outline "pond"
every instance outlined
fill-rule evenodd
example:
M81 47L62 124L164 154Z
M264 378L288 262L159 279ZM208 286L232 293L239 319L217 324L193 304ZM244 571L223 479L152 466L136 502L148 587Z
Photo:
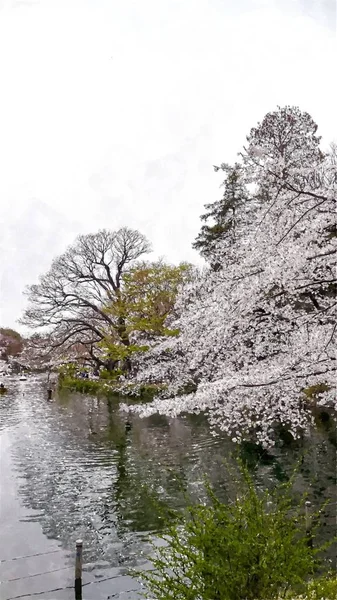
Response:
M7 380L8 393L0 398L0 440L1 458L0 481L0 509L1 547L0 562L1 599L40 597L47 600L73 599L75 541L79 538L83 539L84 551L83 598L95 600L111 598L134 599L138 597L139 584L128 574L130 567L148 568L148 534L161 530L168 507L183 506L186 501L185 491L194 499L204 499L203 483L205 473L221 496L225 483L230 484L224 462L235 447L226 436L211 436L205 417L189 416L173 419L156 416L144 419L119 413L117 402L74 394L62 394L47 402L46 385L43 378L32 378L25 382ZM284 479L292 470L297 459L305 452L296 485L299 490L307 490L314 505L331 498L325 512L326 531L331 535L335 526L336 504L336 430L334 422L326 415L319 419L319 427L313 430L299 442L291 442L282 436L273 451L262 455L253 476L265 483ZM253 445L245 444L240 453L253 465L258 457L257 450Z

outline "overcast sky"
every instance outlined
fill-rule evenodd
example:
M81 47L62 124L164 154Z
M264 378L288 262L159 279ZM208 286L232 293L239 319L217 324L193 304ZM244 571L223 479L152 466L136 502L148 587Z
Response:
M250 128L278 105L295 104L312 114L327 145L336 138L336 1L329 0L0 0L0 326L15 326L26 301L21 291L49 267L52 258L64 251L78 234L127 225L145 233L153 244L155 256L162 255L172 262L183 260L199 261L191 245L199 229L203 205L220 197L221 174L215 174L211 165L234 160Z

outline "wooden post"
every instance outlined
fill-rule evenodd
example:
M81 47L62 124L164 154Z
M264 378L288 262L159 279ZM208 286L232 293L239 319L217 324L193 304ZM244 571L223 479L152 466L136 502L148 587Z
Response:
M52 389L49 387L47 390L47 396L48 400L51 400L52 398Z
M310 548L314 547L313 546L313 539L312 534L311 519L310 512L311 502L306 500L305 505L305 521L306 527L307 543Z
M83 544L82 540L76 540L76 550L75 573L75 600L82 600L82 556Z

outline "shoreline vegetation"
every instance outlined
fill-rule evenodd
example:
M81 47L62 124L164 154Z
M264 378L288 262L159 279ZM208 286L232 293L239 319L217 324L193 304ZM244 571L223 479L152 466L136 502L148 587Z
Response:
M84 394L104 396L108 398L112 396L118 397L122 400L131 399L146 402L151 402L155 396L163 390L165 386L152 384L138 384L126 382L121 383L115 382L110 382L106 380L95 380L83 378L79 378L68 376L59 377L57 386L59 390L67 390Z
M156 537L152 543L152 558L153 570L135 572L151 596L157 600L249 600L335 600L337 592L337 582L335 569L325 554L327 549L336 547L337 536L332 535L326 543L319 542L319 536L324 526L324 504L311 514L307 493L295 492L298 464L288 480L263 490L254 483L248 468L238 459L230 464L226 462L223 466L228 473L233 490L226 489L227 501L221 501L209 483L205 482L207 502L189 504L183 512L171 511L165 532ZM158 544L158 537L162 543Z
M96 394L104 396L118 396L122 399L132 397L130 398L152 401L154 397L162 393L168 387L164 384L155 384L135 383L126 381L120 382L116 380L109 381L108 379L94 379L58 374L57 387L61 390L65 389L85 394ZM321 409L323 412L327 410L327 414L334 412L334 409L327 409L323 406L318 405L320 394L329 390L330 388L324 384L318 384L302 390L308 408ZM188 390L187 387L182 391L182 395L196 391L196 386L190 386Z

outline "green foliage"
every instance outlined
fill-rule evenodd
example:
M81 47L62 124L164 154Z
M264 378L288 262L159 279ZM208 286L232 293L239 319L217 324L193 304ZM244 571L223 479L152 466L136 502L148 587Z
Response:
M1 334L9 338L16 339L14 340L21 341L22 339L20 333L10 328L0 328L0 334Z
M224 193L221 200L205 205L206 212L201 216L201 220L206 222L212 219L214 223L213 225L206 224L201 227L201 230L192 246L201 253L205 259L212 260L217 241L232 233L234 236L238 218L237 213L241 206L249 200L248 193L242 180L242 166L237 163L232 167L226 164L222 164L221 167L216 167L215 170L221 169L227 174L223 184L224 188Z
M106 338L97 345L106 351L104 358L109 360L122 362L131 357L135 353L148 351L148 346L132 344L127 345L117 344ZM123 374L121 370L119 374Z
M166 323L167 317L173 310L177 293L180 285L191 279L193 267L187 263L182 263L177 266L171 266L160 260L153 263L143 262L138 263L122 274L118 291L111 298L108 306L103 309L115 325L96 346L103 352L100 359L111 365L110 370L117 374L126 374L130 372L132 358L134 354L145 352L149 349L149 343L159 336L175 336L179 334L179 330L169 328Z
M152 560L154 571L139 573L146 586L146 597L152 597L158 600L258 600L269 600L283 597L291 590L292 596L307 593L309 580L313 580L319 567L324 575L325 564L319 559L323 548L312 548L308 543L304 510L304 497L294 506L292 488L292 480L278 485L277 489L261 491L255 487L245 467L241 465L238 496L227 503L219 502L211 488L207 486L209 505L190 505L186 515L175 522L161 538L166 546L153 545L154 553Z
M146 352L149 348L148 342L160 336L175 336L179 334L179 330L168 327L166 323L168 315L172 313L179 287L182 283L191 280L193 267L186 262L176 266L169 265L160 260L154 263L146 262L138 263L122 274L120 290L104 310L116 324L115 328L98 345L104 353L103 360L109 361L118 366L127 374L130 370L132 355L142 352Z
M139 263L123 274L121 295L109 307L108 312L125 323L127 336L133 332L143 332L150 336L177 335L177 331L169 329L165 324L167 317L173 309L177 293L180 285L192 278L192 266L186 262L176 266L169 265L160 260L153 263L145 262ZM145 347L140 350L145 351Z
M166 386L163 384L143 384L138 388L139 390L139 396L141 399L145 401L152 400L154 396L165 389Z
M98 394L101 390L102 386L101 382L95 380L83 379L77 379L73 377L68 376L64 376L59 382L59 387L63 389L68 389L77 392L87 394Z
M117 374L106 371L106 376L99 380L81 379L68 375L64 375L59 378L59 389L66 389L85 394L89 394L109 396L119 396L127 398L137 398L137 401L148 402L165 387L164 385L146 384L139 385L128 383L121 385L117 380Z
M106 370L108 369L104 369L99 372L100 379L107 381L115 381L120 375L124 375L122 369L115 369L112 371Z
M79 368L79 366L75 363L68 363L61 365L58 370L60 379L76 377L75 376Z
M325 393L323 392L329 391L330 387L325 383L320 383L322 384L317 384L310 387L304 389L303 392L308 399L311 400L317 400L320 394Z
M307 584L306 589L304 593L299 600L336 600L337 596L337 581L336 574L332 574L324 576L312 581ZM290 599L290 595L287 597Z

